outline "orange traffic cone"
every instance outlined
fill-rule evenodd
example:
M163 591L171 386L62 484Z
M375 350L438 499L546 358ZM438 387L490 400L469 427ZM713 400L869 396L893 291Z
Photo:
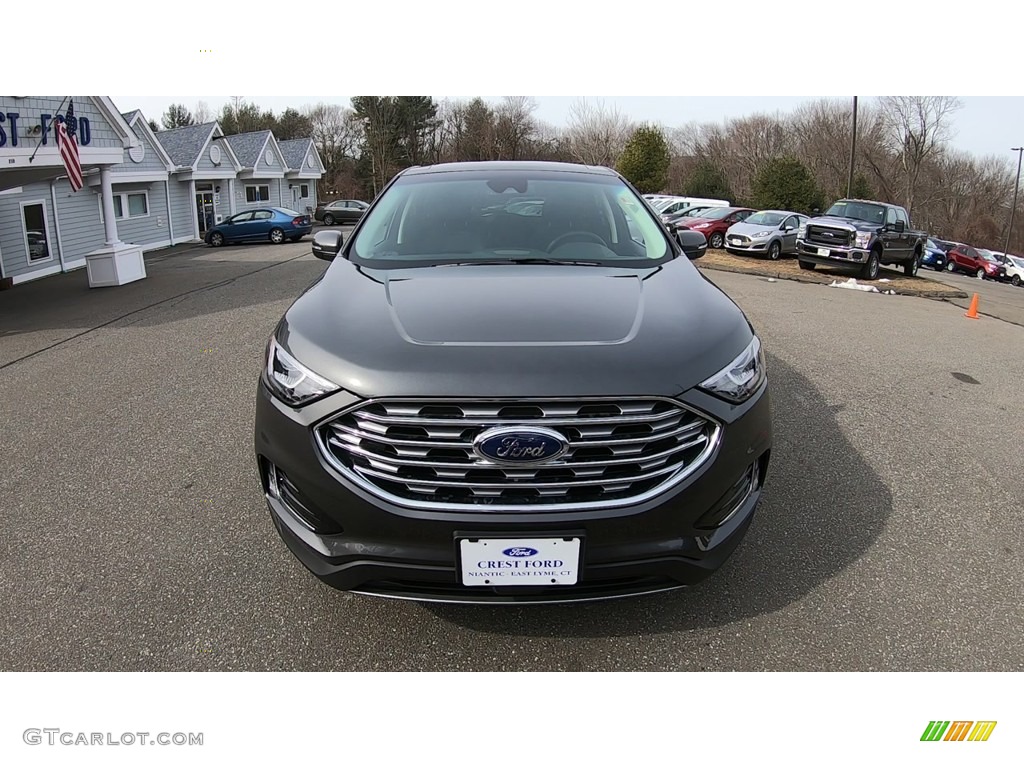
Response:
M979 294L974 293L968 312L964 316L971 319L979 319L978 309L979 299Z

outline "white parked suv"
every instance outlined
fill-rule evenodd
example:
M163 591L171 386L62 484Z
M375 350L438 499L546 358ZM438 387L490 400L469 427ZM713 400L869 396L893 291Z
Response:
M1010 254L1005 254L1006 278L1015 286L1021 286L1024 282L1024 258Z

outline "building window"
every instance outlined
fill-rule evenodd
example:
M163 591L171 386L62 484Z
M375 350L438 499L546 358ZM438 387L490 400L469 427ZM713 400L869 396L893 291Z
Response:
M246 199L247 203L265 202L270 200L269 191L269 185L246 185Z
M136 192L128 192L114 193L112 197L116 220L149 217L148 192L142 191ZM97 195L100 207L100 213L102 222L102 195Z
M309 195L309 189L308 184L302 184L300 188L301 191L300 196L303 198L307 198Z

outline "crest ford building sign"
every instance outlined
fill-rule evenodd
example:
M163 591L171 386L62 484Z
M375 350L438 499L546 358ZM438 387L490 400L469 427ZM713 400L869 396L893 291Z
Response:
M91 124L89 118L72 116L70 120L66 120L63 114L41 114L34 116L23 116L20 112L9 111L0 113L0 149L7 146L18 147L29 141L33 147L40 143L44 146L50 144L52 121L64 122L69 136L77 137L79 146L88 146L91 142Z

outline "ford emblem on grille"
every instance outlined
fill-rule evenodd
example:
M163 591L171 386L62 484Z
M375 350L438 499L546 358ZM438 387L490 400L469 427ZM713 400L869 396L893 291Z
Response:
M475 452L478 456L491 462L502 464L531 464L551 461L559 457L566 451L568 444L564 437L554 430L532 427L496 427L482 432L475 440L473 446Z

